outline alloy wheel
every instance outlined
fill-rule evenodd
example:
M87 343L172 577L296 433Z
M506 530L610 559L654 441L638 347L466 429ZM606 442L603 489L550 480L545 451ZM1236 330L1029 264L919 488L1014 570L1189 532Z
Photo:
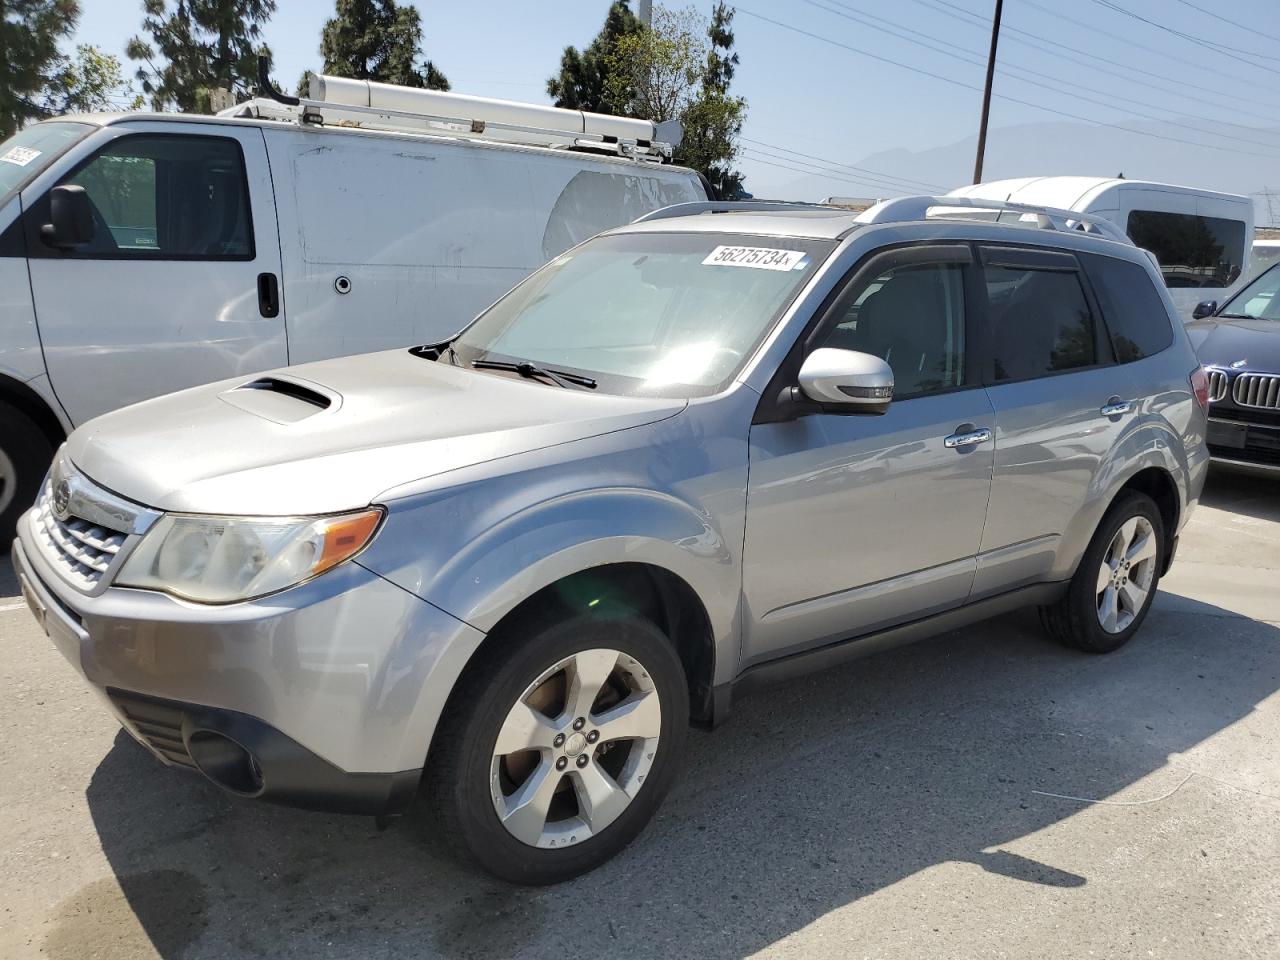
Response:
M490 793L499 821L512 836L530 846L548 849L576 845L598 834L619 818L642 788L659 746L662 718L660 698L648 670L635 658L619 651L600 648L581 651L560 660L531 683L512 706L496 738L491 761Z
M1121 633L1129 627L1142 610L1153 586L1158 551L1155 532L1149 520L1141 516L1133 516L1123 523L1112 538L1099 568L1097 582L1097 615L1103 630L1112 634Z

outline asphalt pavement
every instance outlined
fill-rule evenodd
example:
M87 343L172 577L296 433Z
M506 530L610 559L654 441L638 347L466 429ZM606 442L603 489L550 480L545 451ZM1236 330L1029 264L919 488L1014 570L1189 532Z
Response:
M559 887L532 890L510 887L454 866L421 811L379 831L371 819L321 815L231 799L198 778L164 768L124 734L41 633L21 602L7 560L0 563L0 957L69 960L298 957L307 958L832 957L1087 957L1280 957L1280 480L1215 470L1149 619L1129 646L1104 658L1073 653L1048 642L1032 614L1015 614L763 691L741 701L726 727L692 736L686 771L657 818L633 846L601 870Z

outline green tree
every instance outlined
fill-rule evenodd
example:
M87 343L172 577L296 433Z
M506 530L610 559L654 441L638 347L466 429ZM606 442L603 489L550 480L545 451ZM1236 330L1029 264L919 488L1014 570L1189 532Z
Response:
M446 76L422 54L423 31L419 12L414 5L397 6L394 0L337 0L335 16L326 23L322 31L321 50L324 60L324 73L427 89L447 90L451 87Z
M566 47L562 54L559 72L547 80L547 90L557 107L613 114L621 113L632 99L633 91L610 82L608 62L615 54L618 41L640 33L644 28L625 0L616 0L611 5L599 34L581 52L573 46Z
M135 75L157 110L174 106L184 112L208 111L210 89L229 89L238 100L252 94L257 86L257 59L261 55L271 59L270 51L262 41L262 27L276 9L275 0L178 0L171 10L167 0L143 0L143 34L130 39L125 53L140 64Z
M47 111L42 102L45 92L63 61L58 46L60 40L71 33L79 16L78 0L0 0L0 139L6 138L30 120L45 116Z
M604 60L606 103L615 108L606 112L630 114L657 121L680 119L684 134L673 159L703 173L722 196L740 196L743 176L732 169L747 105L745 99L732 95L729 88L739 59L733 51L732 8L718 1L709 20L692 7L676 10L655 6L651 28L620 37Z
M63 57L58 71L50 80L43 94L43 107L50 116L76 112L109 111L122 108L141 109L145 102L125 80L120 59L88 44L80 44L73 57Z

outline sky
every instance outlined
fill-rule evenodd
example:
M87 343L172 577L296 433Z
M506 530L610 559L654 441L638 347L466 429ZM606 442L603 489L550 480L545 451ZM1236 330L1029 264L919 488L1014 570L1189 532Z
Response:
M1153 149L1143 161L1158 180L1161 152L1177 151L1179 175L1245 194L1280 189L1280 0L1006 0L990 123L994 130L1048 122L1080 124L1073 137L1087 137L1089 156L1108 169L1133 165L1132 131L1158 131L1164 140L1139 132ZM859 161L889 151L923 152L953 144L934 177L956 186L970 179L972 147L960 144L977 133L993 0L747 0L736 6L736 49L742 59L733 88L749 102L740 165L755 195L817 200L815 193L873 197L920 190L897 180L897 169L867 168ZM424 50L459 92L548 103L544 87L566 44L586 45L600 28L609 0L417 0L424 27ZM274 75L289 89L304 69L320 69L319 40L322 24L333 12L332 0L282 0L264 32L275 58ZM82 12L74 42L96 44L124 59L124 44L141 27L141 0L81 0ZM988 170L1015 169L1016 137L993 138L1010 156L988 155Z

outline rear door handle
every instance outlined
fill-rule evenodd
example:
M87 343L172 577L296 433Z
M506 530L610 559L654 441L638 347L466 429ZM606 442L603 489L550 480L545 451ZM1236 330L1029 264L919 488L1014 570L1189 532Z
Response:
M951 449L971 447L991 440L992 436L991 430L987 428L980 428L950 435L944 439L944 446Z
M1102 416L1109 417L1114 417L1124 415L1132 412L1133 404L1128 401L1121 400L1117 397L1113 397L1099 409Z
M258 274L257 283L259 307L261 316L265 318L274 318L278 316L280 311L279 291L277 278L274 273L266 272Z

